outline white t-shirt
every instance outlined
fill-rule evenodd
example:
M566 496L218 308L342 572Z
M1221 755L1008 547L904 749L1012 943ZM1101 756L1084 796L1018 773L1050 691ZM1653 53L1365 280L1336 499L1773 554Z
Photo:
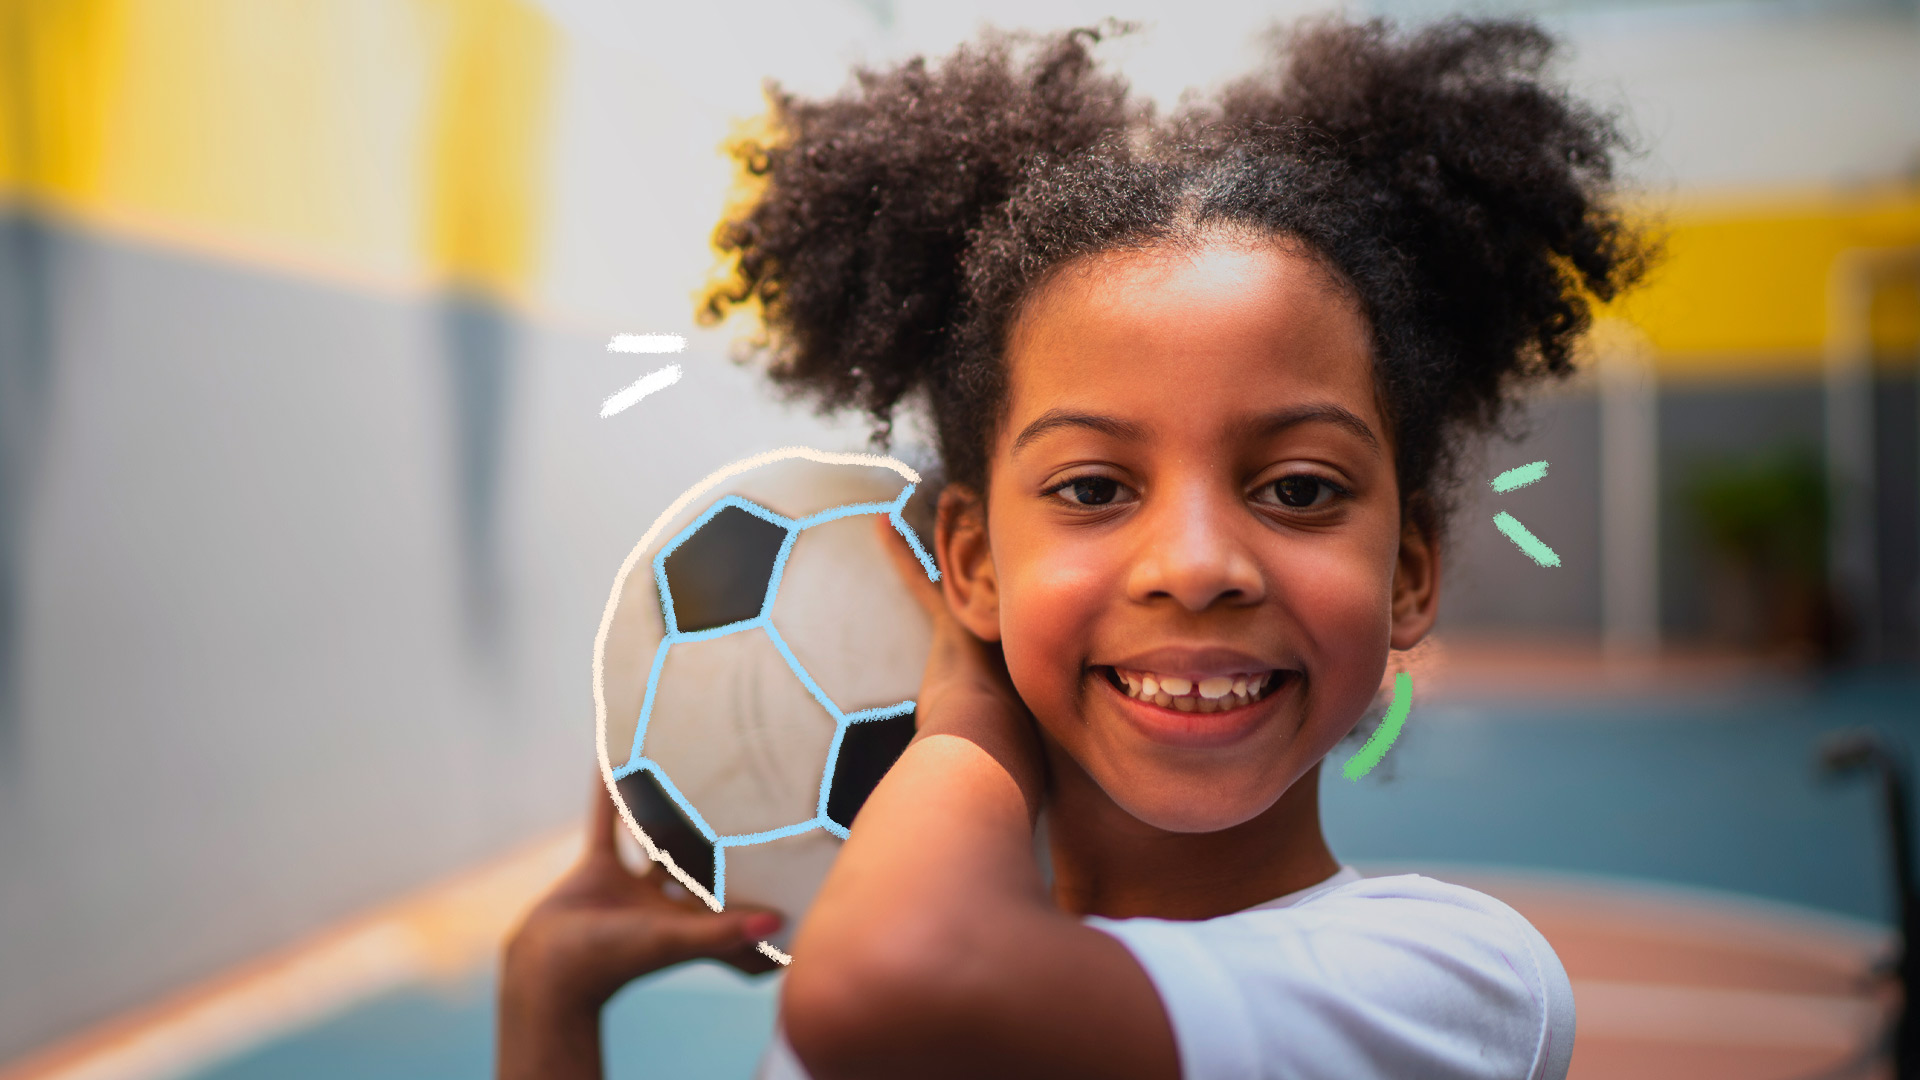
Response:
M1524 918L1501 902L1476 891L1417 875L1365 878L1349 867L1315 886L1230 915L1196 921L1088 917L1084 922L1119 939L1143 967L1160 996L1174 1033L1184 1080L1564 1080L1575 1034L1570 981L1550 946ZM761 1067L760 1080L806 1080L806 1073L778 1032Z

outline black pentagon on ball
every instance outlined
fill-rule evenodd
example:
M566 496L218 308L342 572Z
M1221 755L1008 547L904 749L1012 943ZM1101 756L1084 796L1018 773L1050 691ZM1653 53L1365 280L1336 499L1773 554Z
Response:
M899 716L858 722L848 726L837 757L827 803L827 817L844 828L850 826L855 816L886 773L899 758L915 734L914 713L910 711Z
M775 561L788 531L736 506L727 506L711 517L664 559L664 568L678 631L685 632L704 630L756 617L761 611Z
M690 822L652 774L641 769L617 781L622 800L657 849L671 856L675 864L691 878L712 893L715 889L716 858L713 846Z

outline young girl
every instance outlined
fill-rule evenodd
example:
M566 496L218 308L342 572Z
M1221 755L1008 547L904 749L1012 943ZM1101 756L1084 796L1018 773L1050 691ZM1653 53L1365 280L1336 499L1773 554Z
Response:
M827 102L776 98L777 139L747 152L766 187L720 239L738 258L738 286L713 304L763 303L777 380L831 407L864 407L883 432L903 402L930 416L948 483L938 505L939 629L918 702L918 736L867 803L795 944L767 1075L815 1077L1560 1078L1572 1053L1573 1003L1565 971L1533 927L1492 897L1415 875L1365 879L1330 853L1317 816L1321 762L1369 711L1392 650L1415 646L1437 616L1443 514L1459 446L1494 423L1521 379L1565 372L1593 299L1608 300L1640 273L1644 248L1604 202L1617 138L1609 123L1540 79L1551 41L1528 25L1453 21L1401 38L1380 25L1312 24L1294 35L1274 68L1161 122L1091 62L1086 31L1034 43L995 38L932 66L914 60ZM503 1074L597 1075L597 1008L627 977L696 954L741 963L774 915L686 910L618 867L606 813L596 854L530 919L509 950L502 1009ZM1044 813L1051 879L1034 858L1034 831Z

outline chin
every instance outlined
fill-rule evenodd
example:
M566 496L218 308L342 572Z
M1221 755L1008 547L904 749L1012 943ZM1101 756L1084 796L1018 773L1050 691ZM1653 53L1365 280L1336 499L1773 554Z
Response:
M1142 823L1167 832L1191 834L1219 832L1245 823L1269 810L1292 785L1274 786L1271 779L1178 772L1150 766L1110 777L1100 775L1108 770L1089 770L1090 775L1115 804Z

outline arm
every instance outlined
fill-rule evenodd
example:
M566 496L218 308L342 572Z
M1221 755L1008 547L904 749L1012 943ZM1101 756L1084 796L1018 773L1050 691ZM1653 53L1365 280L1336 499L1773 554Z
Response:
M745 906L715 914L693 899L675 900L663 891L664 873L635 874L622 862L616 844L618 821L610 795L597 783L587 846L580 862L531 910L508 942L503 961L499 1004L497 1075L501 1080L596 1080L602 1076L600 1017L602 1006L628 981L673 964L702 957L722 960L751 973L773 966L756 951L754 943L779 927L778 915Z
M921 733L870 797L797 942L782 1001L784 1025L797 1052L818 1080L848 1077L1053 1077L1073 1075L1170 1080L1179 1073L1172 1032L1151 981L1123 945L1053 907L1034 864L1031 831L1045 784L1035 729L993 649L959 625L941 604L917 718ZM952 567L947 516L943 512L942 565Z

